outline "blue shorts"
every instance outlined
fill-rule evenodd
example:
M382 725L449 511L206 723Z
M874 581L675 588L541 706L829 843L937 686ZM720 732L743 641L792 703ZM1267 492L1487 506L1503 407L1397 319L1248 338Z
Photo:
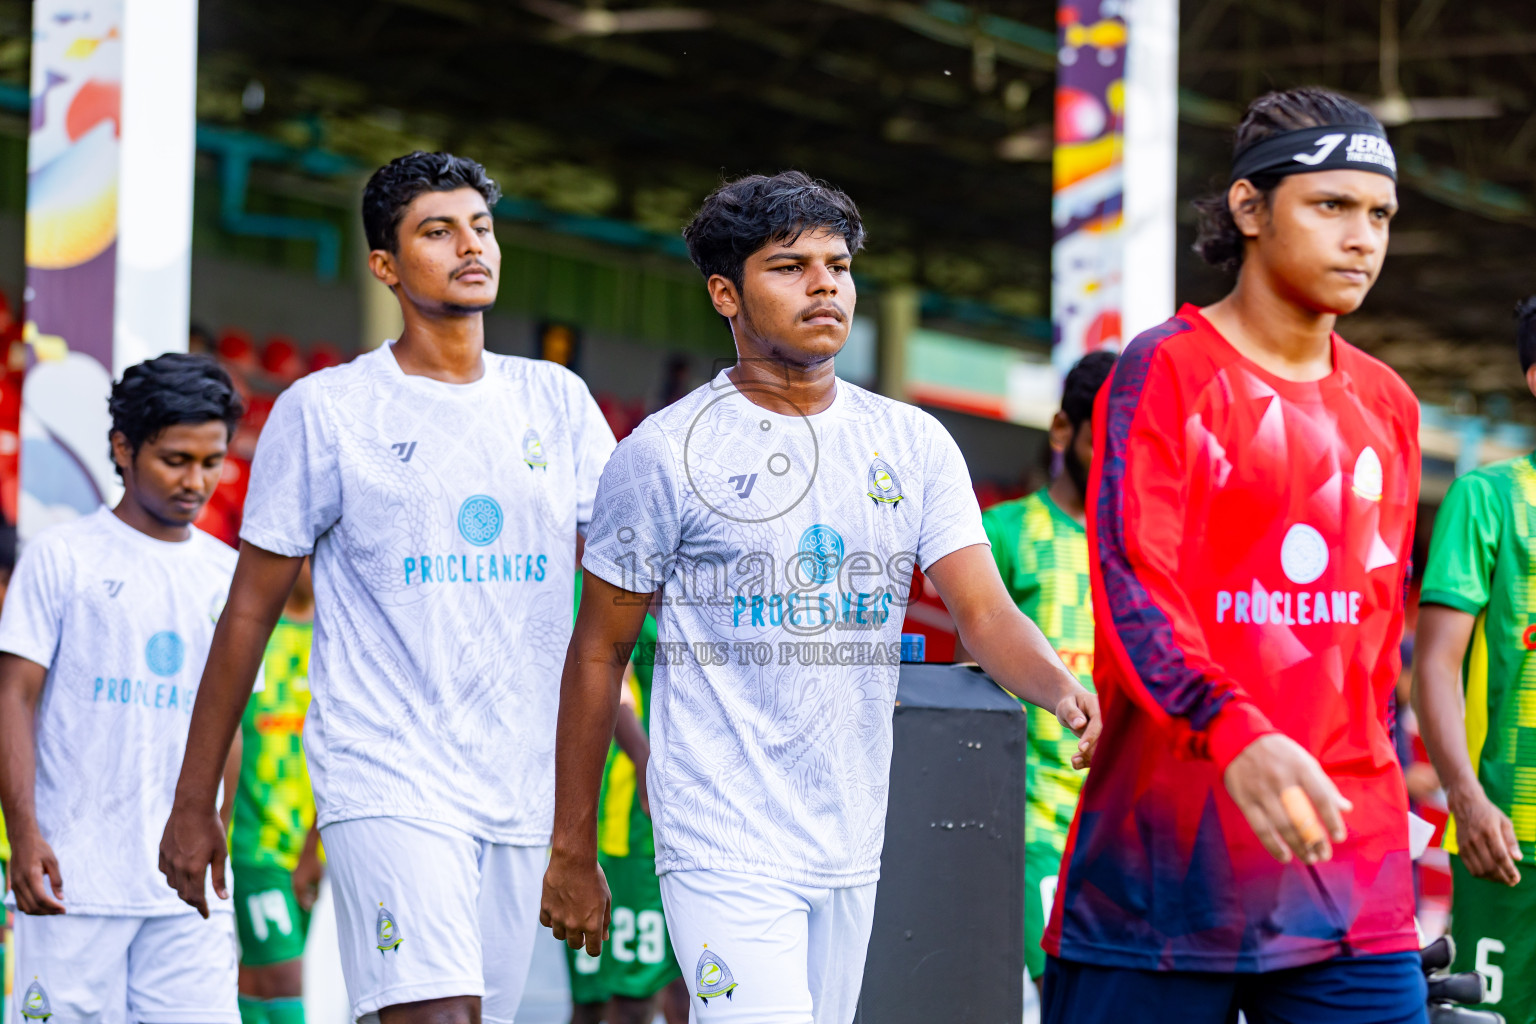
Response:
M1418 952L1334 959L1306 966L1263 973L1231 973L1156 971L1103 967L1049 957L1042 982L1042 1024L1119 1024L1132 1019L1142 1024L1234 1024L1241 1010L1249 1024L1427 1024L1427 985Z

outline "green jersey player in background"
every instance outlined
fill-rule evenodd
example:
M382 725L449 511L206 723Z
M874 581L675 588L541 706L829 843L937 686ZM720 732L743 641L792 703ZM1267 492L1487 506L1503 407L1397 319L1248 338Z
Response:
M1437 515L1423 584L1416 642L1415 709L1428 753L1443 783L1452 817L1443 845L1453 854L1452 935L1456 944L1455 971L1477 970L1488 979L1486 1008L1500 1012L1510 1024L1536 1023L1536 878L1521 875L1522 849L1536 849L1536 790L1529 781L1536 773L1536 629L1531 618L1536 587L1536 549L1530 533L1536 518L1536 453L1473 470L1454 481ZM1519 307L1518 352L1529 388L1536 393L1536 296Z
M614 739L605 764L598 809L598 860L608 880L613 899L611 939L599 957L566 947L573 1002L572 1024L651 1024L657 1012L657 995L667 1024L687 1024L689 996L668 938L655 863L655 849L645 775L649 759L648 729L658 633L655 619L647 614L631 658L632 672L627 673ZM576 592L579 604L582 578L578 574Z
M1048 442L1062 463L1049 486L1028 496L994 505L981 516L999 572L1019 611L1035 622L1062 660L1086 689L1092 689L1094 629L1084 508L1092 449L1092 413L1095 396L1113 367L1115 354L1101 350L1085 356L1071 369L1064 382L1062 405L1051 423ZM1025 959L1030 977L1038 982L1046 965L1041 940L1054 898L1059 866L1085 775L1071 767L1079 740L1050 712L1021 700L1027 714L1026 785Z
M302 958L321 871L314 799L302 746L302 728L310 700L308 677L313 628L313 590L307 559L267 646L264 664L266 690L252 694L241 723L241 756L230 845L234 877L234 905L240 945L239 1004L242 1024L304 1024Z

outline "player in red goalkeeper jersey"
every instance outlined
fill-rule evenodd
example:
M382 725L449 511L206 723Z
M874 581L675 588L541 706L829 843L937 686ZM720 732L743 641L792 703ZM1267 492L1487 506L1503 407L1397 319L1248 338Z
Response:
M1106 723L1069 838L1045 947L1050 956L1044 981L1045 1024L1127 1020L1222 1024L1242 1009L1251 1023L1381 1024L1425 1020L1425 987L1416 952L1406 794L1391 735L1387 704L1398 675L1404 592L1419 486L1418 405L1396 373L1333 333L1336 317L1358 308L1381 270L1395 209L1395 160L1382 128L1362 106L1322 90L1301 88L1255 100L1238 129L1231 186L1204 204L1199 251L1212 263L1239 268L1233 292L1205 310L1190 306L1128 345L1096 403L1093 478L1087 505L1096 633L1096 679Z

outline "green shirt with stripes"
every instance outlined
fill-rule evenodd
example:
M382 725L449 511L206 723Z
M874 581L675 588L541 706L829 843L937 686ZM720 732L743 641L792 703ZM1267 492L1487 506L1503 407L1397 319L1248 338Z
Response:
M1528 849L1536 844L1536 601L1532 601L1536 567L1532 538L1536 531L1536 457L1529 455L1473 470L1454 481L1437 515L1421 592L1421 604L1440 604L1476 616L1473 634L1464 660L1465 722L1470 758L1488 798L1512 819L1517 839ZM1446 829L1444 847L1457 853L1454 820Z
M983 513L983 521L1002 580L1021 611L1033 620L1064 662L1084 686L1092 690L1094 633L1086 528L1064 513L1043 489L1025 497L993 505ZM1052 711L1024 703L1027 719L1026 776L1026 844L1047 843L1061 855L1085 775L1070 766L1078 741L1058 720Z
M231 831L231 859L237 863L279 867L288 871L294 870L315 815L315 804L302 746L302 729L310 698L308 673L313 624L282 618L275 628L264 655L265 689L252 694L242 719L242 756Z

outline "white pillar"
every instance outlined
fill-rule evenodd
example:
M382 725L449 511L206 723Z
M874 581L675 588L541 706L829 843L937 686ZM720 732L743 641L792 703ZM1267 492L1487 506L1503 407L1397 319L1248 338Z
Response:
M122 126L120 149L117 265L114 325L113 374L119 377L124 368L166 352L186 352L188 344L193 178L194 172L197 39L197 0L124 0Z
M1125 341L1165 320L1175 312L1175 287L1177 180L1178 0L1130 0L1127 13L1129 35L1125 82L1126 101L1124 165L1122 314Z

